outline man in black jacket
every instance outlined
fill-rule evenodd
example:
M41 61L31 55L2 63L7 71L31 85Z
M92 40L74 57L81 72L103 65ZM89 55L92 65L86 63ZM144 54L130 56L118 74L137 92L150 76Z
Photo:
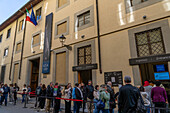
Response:
M47 91L46 92L47 96L47 100L46 111L50 111L51 101L52 103L53 91L53 84L54 83L50 82L50 85L47 86Z
M89 101L93 102L94 96L93 97L94 88L92 84L92 82L90 79L88 82L88 86L87 84L86 89L87 101ZM93 109L93 104L89 102L87 102L87 106L90 113L91 110L91 113L93 112L93 111L92 107Z
M124 79L124 81L126 85L120 88L119 93L118 101L119 113L136 113L137 103L138 99L140 95L140 93L139 89L131 85L131 77L129 76L125 76Z
M83 94L80 88L81 88L81 84L79 84L77 88L75 90L76 99L81 100L83 99ZM76 101L76 107L77 105L76 113L79 113L79 110L82 103L81 101Z

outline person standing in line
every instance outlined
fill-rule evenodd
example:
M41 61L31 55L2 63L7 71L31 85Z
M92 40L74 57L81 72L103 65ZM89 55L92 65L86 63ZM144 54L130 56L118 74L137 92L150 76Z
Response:
M48 84L46 91L47 90L46 92L47 98L46 113L47 112L51 111L50 110L52 100L53 96L53 83L51 81L49 86Z
M2 104L1 101L4 91L1 84L0 85L0 106Z
M61 98L62 94L61 91L61 87L57 85L59 84L57 82L54 87L53 96L56 97ZM55 100L54 109L54 113L59 113L60 107L61 99L53 99ZM56 92L56 93L55 94L55 92Z
M40 111L43 111L45 104L45 102L46 98L44 98L46 95L46 87L45 84L41 85L41 89L39 93L39 96L42 96L40 97L39 98L40 102L39 100Z
M93 113L97 113L97 106L96 105L99 100L99 85L97 85L96 84L95 89L93 93L94 97L94 108L95 108L93 112Z
M25 98L27 96L27 92L28 90L26 86L26 84L24 84L24 86L22 90L23 91L22 96L22 103L26 101Z
M93 94L94 90L94 88L92 84L92 81L90 80L89 79L88 84L86 87L87 101L91 101L89 102L87 102L87 104L89 112L93 113L91 112L93 112L93 103L92 103L94 98Z
M109 108L110 92L109 94L107 85L103 84L105 85L101 85L100 91L98 92L100 92L99 95L99 99L102 100L102 101L105 105L104 109L100 110L98 108L96 112L96 113L100 113L101 110L103 112L101 113L110 113Z
M150 85L149 81L145 81L144 84L144 91L148 94L148 98L150 102L150 106L149 107L153 106L152 105L151 96L151 89L154 88Z
M79 85L78 83L75 83L75 87L73 89L72 94L72 98L75 99L76 99L76 92L75 91ZM76 101L73 101L74 106L73 107L73 113L76 113L77 109L77 106Z
M82 106L85 110L85 104L86 106L85 101L87 101L87 100L86 87L84 83L82 81L81 86L81 88L80 88L83 94L83 101L84 99Z
M16 105L17 95L18 90L19 92L19 88L17 84L15 82L13 89L14 102L14 105Z
M2 99L1 100L1 104L5 99L5 106L7 106L8 94L10 93L10 89L6 83L3 87L4 92L3 93Z
M115 100L114 96L115 94L113 89L112 88L112 82L110 80L107 84L107 90L110 94L109 106L110 110L109 108L110 113L114 113L114 108L116 108Z
M140 92L138 88L131 85L131 77L129 76L125 76L124 79L124 81L126 85L122 86L119 91L118 103L119 113L136 113L137 103L140 96Z
M31 88L28 84L28 89L27 87L28 91L27 93L28 97L27 95L29 101L31 98L30 99Z
M10 84L10 85L9 89L10 87L9 98L9 102L13 102L13 84Z
M36 102L34 108L38 107L37 106L37 104L39 109L40 107L40 99L39 95L40 97L40 93L42 89L42 83L40 83L38 87L37 87L35 92L36 96ZM46 88L45 87L45 89L46 89ZM39 104L38 105L38 103L39 103Z
M82 100L83 98L83 94L80 88L81 88L81 84L80 83L76 89L75 88L76 99L78 100ZM82 103L81 101L76 101L76 107L77 105L76 113L79 113L79 110Z
M143 86L142 86L139 88L140 92L140 93L144 102L144 104L147 108L147 113L150 113L150 107L149 109L150 105L149 96L147 92L145 92L145 90Z
M160 81L156 81L156 87L152 88L151 93L151 97L152 101L155 105L155 107L167 108L166 107L166 102L168 105L168 101L166 91L164 88L160 87L161 83ZM166 110L160 110L161 113L166 113ZM158 109L155 109L155 113L158 113Z
M69 82L66 86L65 91L64 89L65 97L67 99L71 99L72 97L72 88L70 83ZM71 113L71 101L70 100L65 100L65 113Z

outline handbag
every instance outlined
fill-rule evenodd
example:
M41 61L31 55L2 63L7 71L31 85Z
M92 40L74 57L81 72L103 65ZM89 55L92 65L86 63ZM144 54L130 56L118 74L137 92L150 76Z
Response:
M97 109L101 110L105 108L105 103L100 99L97 103L96 105Z
M138 99L137 104L136 113L146 113L147 111L146 107L145 106L141 97L141 94Z

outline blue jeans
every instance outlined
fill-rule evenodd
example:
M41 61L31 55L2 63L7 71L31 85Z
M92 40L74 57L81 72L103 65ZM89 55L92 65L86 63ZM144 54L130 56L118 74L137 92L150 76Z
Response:
M100 113L102 110L102 113L109 113L109 109L105 109L101 110L97 109L98 110L94 113Z
M93 102L94 100L94 104L93 104L95 108L93 112L93 113L97 113L97 108L96 103L97 105L98 100L94 99Z
M25 98L26 94L22 94L22 104L25 100Z
M150 107L149 109L150 106L151 105L145 107L147 107L147 113L150 113Z
M7 107L7 102L8 94L3 94L3 96L1 98L1 102L3 102L5 98L5 107L6 105Z
M77 104L75 100L73 103L74 103L73 109L73 113L76 113L77 108Z

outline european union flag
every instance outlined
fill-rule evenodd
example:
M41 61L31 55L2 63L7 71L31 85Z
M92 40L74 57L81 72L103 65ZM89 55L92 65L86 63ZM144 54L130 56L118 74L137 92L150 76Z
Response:
M31 21L36 27L37 23L34 12L33 7L32 8L32 9L30 21Z

